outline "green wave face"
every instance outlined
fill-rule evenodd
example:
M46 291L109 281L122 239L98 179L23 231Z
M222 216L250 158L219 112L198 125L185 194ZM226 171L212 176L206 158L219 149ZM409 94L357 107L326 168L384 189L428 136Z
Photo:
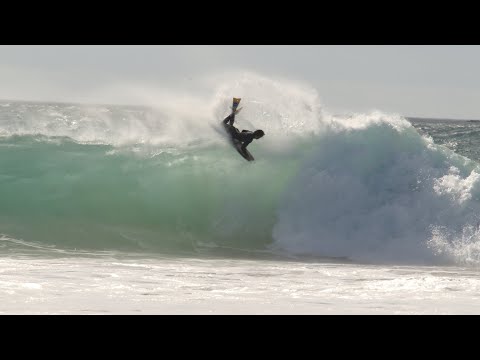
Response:
M66 138L49 138L34 136L16 136L0 140L0 231L13 237L60 247L91 249L109 249L143 251L192 251L204 245L229 246L252 249L263 248L272 241L271 229L275 221L275 212L280 196L298 164L295 158L264 154L254 163L245 162L230 146L167 150L153 156L145 151L119 150L110 146L78 144Z

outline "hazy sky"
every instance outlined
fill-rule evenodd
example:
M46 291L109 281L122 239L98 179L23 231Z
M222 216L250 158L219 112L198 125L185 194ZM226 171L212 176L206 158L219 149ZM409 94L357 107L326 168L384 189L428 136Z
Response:
M95 101L95 95L102 89L110 89L112 96L108 100L115 100L114 91L116 84L156 87L164 89L175 88L187 91L195 87L195 79L210 74L219 74L227 70L242 70L255 72L266 77L279 77L307 83L317 90L325 107L334 112L365 112L375 109L410 116L467 119L480 119L480 46L432 46L428 45L406 46L299 46L295 45L211 46L138 46L80 45L64 46L4 46L0 47L0 99L62 101ZM125 103L125 98L119 99L118 103Z

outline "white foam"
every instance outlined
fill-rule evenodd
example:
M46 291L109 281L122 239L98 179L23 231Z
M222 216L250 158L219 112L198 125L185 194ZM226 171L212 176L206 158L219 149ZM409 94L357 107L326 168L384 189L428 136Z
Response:
M297 254L314 254L324 256L345 256L356 260L377 262L390 261L430 263L434 261L452 260L452 253L433 251L429 240L433 238L432 227L443 226L457 236L467 227L475 223L480 213L477 190L479 186L478 165L441 146L436 146L430 139L422 138L406 120L378 112L370 114L337 119L331 128L319 137L318 145L312 155L305 163L287 192L278 212L278 221L273 231L276 247Z

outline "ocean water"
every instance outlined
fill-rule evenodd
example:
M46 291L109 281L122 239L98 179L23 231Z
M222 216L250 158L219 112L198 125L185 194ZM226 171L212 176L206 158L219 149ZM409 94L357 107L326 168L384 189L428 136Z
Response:
M328 113L315 89L299 84L249 75L232 84L219 83L211 94L158 102L152 106L131 106L0 101L0 313L5 314L378 314L478 313L480 278L480 122L410 118L378 111L362 114L335 115ZM257 161L248 163L232 149L219 126L234 96L242 97L243 110L236 118L240 129L264 129L266 136L248 146Z

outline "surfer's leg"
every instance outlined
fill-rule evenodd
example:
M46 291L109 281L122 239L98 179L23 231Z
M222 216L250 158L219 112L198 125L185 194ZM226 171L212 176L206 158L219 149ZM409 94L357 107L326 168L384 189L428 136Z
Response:
M223 122L225 124L233 125L234 119L234 115L233 113L231 114L224 119Z
M232 138L236 138L239 133L239 131L236 127L232 126L229 124L224 124L225 128L228 133Z
M232 126L229 126L229 132L231 136L235 138L237 133L236 128Z
M231 127L231 132L232 136L236 138L239 133L240 133L238 129L236 127L232 126Z
M223 122L224 124L228 124L233 126L233 125L235 118L235 114L233 113L231 114L224 119Z

